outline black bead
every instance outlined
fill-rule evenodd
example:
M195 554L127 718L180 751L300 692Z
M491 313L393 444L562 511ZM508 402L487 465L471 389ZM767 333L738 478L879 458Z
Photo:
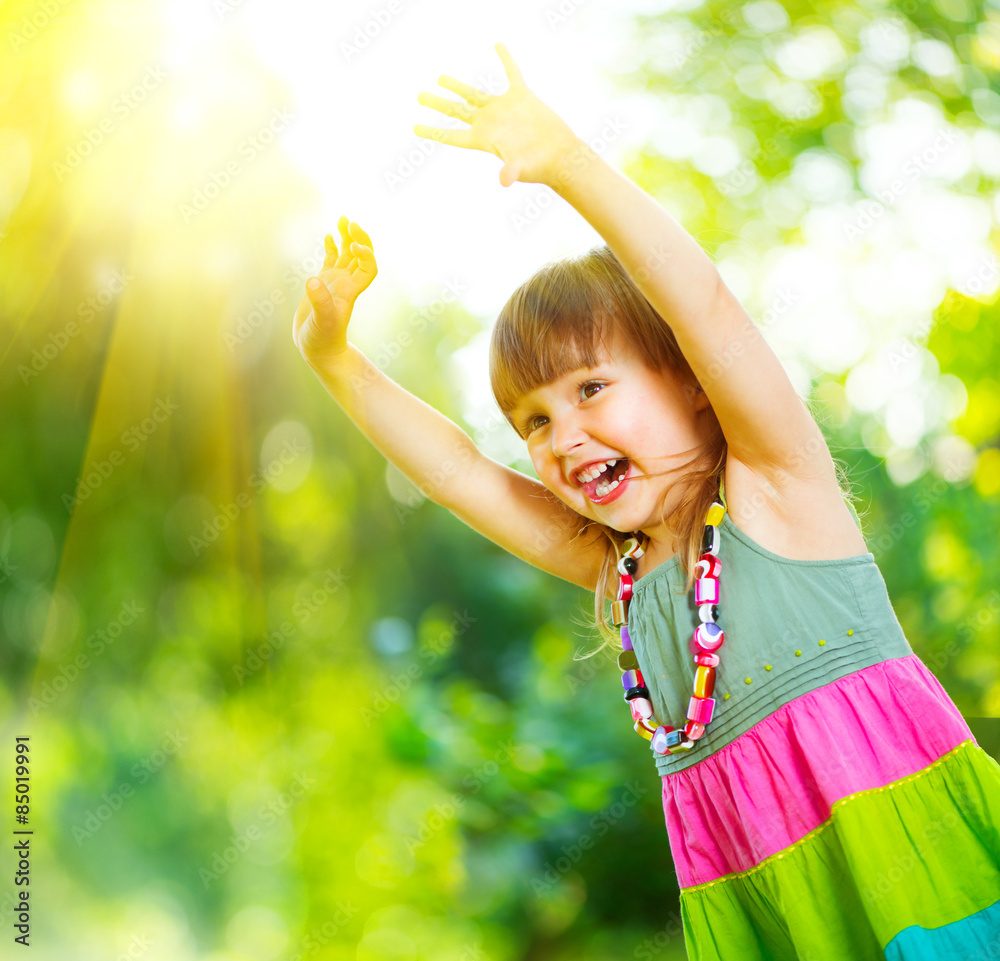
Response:
M634 557L628 556L624 558L623 566L624 566L629 575L634 575L638 566L636 559Z
M642 685L629 688L624 694L624 700L628 701L640 697L649 699L649 690L643 685Z

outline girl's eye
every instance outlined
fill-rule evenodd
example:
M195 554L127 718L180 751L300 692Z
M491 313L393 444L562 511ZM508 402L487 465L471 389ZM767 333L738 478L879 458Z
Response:
M532 415L525 423L525 436L529 435L533 430L543 425L547 418L543 415ZM603 382L595 381L586 381L579 384L578 389L578 393L586 395L582 399L589 399L593 394L584 394L588 388L598 388L594 393L598 392L606 386ZM538 423L539 419L542 423Z

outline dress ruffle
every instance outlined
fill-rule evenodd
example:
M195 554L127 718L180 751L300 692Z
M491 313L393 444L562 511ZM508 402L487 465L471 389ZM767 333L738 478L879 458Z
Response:
M974 958L997 933L1000 891L1000 766L977 745L966 723L938 681L915 654L874 664L789 702L704 761L662 779L665 816L679 880L686 941L691 961L810 957L817 959L890 958L894 961L917 961L947 942L945 957Z

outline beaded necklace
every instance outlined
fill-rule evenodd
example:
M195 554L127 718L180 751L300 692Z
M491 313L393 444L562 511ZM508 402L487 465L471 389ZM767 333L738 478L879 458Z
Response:
M612 605L612 622L620 631L622 650L617 659L621 670L625 701L629 704L636 732L650 741L653 752L660 755L684 753L694 748L712 719L715 703L713 697L716 669L720 661L718 652L724 641L724 633L717 623L721 562L718 556L720 541L719 526L727 509L721 503L713 502L706 515L702 552L697 563L699 575L695 582L695 598L700 622L695 629L690 644L696 666L693 695L689 702L686 722L682 729L662 724L654 717L652 704L631 641L627 621L638 557L643 555L649 538L637 531L625 541L617 568L620 577L617 599Z

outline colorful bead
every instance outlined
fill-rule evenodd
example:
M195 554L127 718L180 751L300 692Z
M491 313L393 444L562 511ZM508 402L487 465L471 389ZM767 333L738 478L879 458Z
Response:
M695 583L695 600L697 605L706 604L716 604L719 600L719 579L708 577L699 578Z
M642 726L637 722L634 725L634 730L647 740L651 740L654 736L653 734L649 732L646 728Z
M802 651L800 650L796 650L795 652L795 656L797 656L797 657L802 655Z
M634 537L629 537L624 542L622 546L622 555L629 556L640 557L644 554L644 550L640 544L639 538Z
M702 548L703 553L718 554L720 543L719 527L712 525L708 525L705 529Z
M699 619L704 623L715 622L718 615L718 607L714 604L704 604L698 606Z
M654 733L659 726L659 722L652 717L646 718L640 716L634 718L635 723L639 728L648 732L650 736Z
M668 725L661 725L654 715L652 702L641 672L627 625L629 608L634 592L634 576L638 569L636 558L644 555L641 532L625 540L617 566L619 577L617 598L612 604L612 620L620 633L622 650L618 657L625 699L628 703L636 732L650 741L653 751L660 755L682 753L693 749L712 719L715 702L713 696L720 657L715 652L723 645L725 634L717 624L721 563L717 555L721 540L719 527L725 515L725 507L716 501L707 510L702 552L696 564L695 599L699 620L691 641L696 666L693 695L689 700L687 720L683 730L678 731Z
M637 721L641 718L648 719L652 717L653 713L653 707L651 702L648 698L638 697L628 701L629 706L633 716L633 720Z
M617 595L617 600L627 602L631 600L633 592L633 578L627 574L621 574L619 578L619 585Z
M696 740L702 737L705 731L705 725L700 722L689 720L685 725L683 729L686 735L693 740Z
M721 647L724 641L724 632L713 622L707 622L699 625L695 631L692 639L696 649L710 653L713 653Z
M627 671L638 668L638 662L634 650L624 650L618 654L617 662L620 670Z
M700 698L706 698L711 697L714 691L716 673L714 667L704 666L697 666L694 682L694 694Z
M704 698L692 696L689 701L687 715L688 719L700 722L706 724L711 722L713 714L715 702L714 698Z
M651 747L654 752L658 754L664 755L669 753L668 735L674 733L672 728L661 725L652 736L651 741Z

